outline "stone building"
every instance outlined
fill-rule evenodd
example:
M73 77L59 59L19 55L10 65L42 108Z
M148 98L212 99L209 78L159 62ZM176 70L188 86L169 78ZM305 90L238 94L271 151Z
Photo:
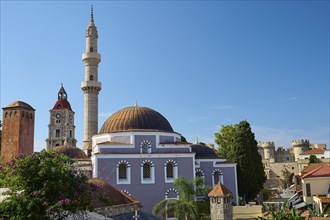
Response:
M48 133L48 137L46 140L46 149L48 150L52 149L57 146L61 146L66 143L73 146L76 146L75 132L74 117L74 113L68 100L68 96L62 84L58 94L58 99L53 107L50 111L50 122L48 126L49 131Z
M301 169L300 165L303 157L305 159L305 154L312 149L323 150L326 148L326 144L310 144L309 140L293 140L291 147L285 149L282 147L278 147L276 151L274 142L258 142L258 151L262 157L263 162L265 167L265 171L267 178L265 185L266 188L273 189L277 188L278 190L282 190L290 186L293 182L293 177L297 175Z
M3 126L2 133L2 139L1 150L0 154L4 162L8 162L12 156L20 153L24 154L27 153L31 154L34 150L34 132L35 110L30 105L24 102L20 101L16 101L3 108L2 125Z

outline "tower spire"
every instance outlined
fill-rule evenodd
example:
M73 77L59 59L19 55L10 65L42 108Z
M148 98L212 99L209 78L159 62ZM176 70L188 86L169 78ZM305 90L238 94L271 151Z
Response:
M90 21L93 22L94 22L93 11L93 5L91 5L91 10Z

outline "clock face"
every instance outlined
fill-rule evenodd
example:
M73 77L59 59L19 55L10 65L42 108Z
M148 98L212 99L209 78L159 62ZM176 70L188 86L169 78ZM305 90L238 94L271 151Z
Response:
M56 117L58 120L61 116L61 114L59 113L58 114L57 112Z

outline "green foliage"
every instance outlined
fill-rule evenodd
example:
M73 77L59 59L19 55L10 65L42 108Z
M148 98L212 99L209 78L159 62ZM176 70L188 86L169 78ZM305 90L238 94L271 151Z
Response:
M21 154L13 158L8 163L0 165L0 188L10 188L6 193L9 196L4 200L0 202L0 209L3 219L43 219L47 218L56 219L62 219L69 214L77 213L90 209L90 205L91 197L90 188L87 182L87 177L74 168L74 161L64 155L53 152L42 151L31 155L25 154Z
M322 161L314 155L310 155L309 160L309 164L314 163L321 163Z
M306 218L301 216L303 211L298 212L294 209L291 209L291 211L288 207L288 202L286 201L281 207L278 211L274 211L271 207L267 206L266 208L269 214L266 218L262 217L257 218L260 220L303 220Z
M202 178L197 178L194 180L187 180L183 177L180 177L174 181L174 188L178 191L179 195L179 199L172 198L168 198L163 200L154 206L153 211L154 214L160 216L164 218L166 217L166 213L173 212L176 219L189 220L197 219L199 211L203 212L205 208L206 204L203 204L203 200L197 203L195 200L195 196L198 195L205 198L210 189L209 187L204 185ZM205 203L209 201L204 200ZM207 212L202 214L208 214Z
M250 124L246 121L242 121L238 124L226 126L222 126L220 132L215 134L216 139L215 140L219 145L218 155L224 156L231 162L237 163L237 171L238 185L239 195L243 198L243 202L250 201L256 197L256 196L263 187L263 184L266 180L266 176L265 174L261 156L258 152L257 141L255 140L255 136L251 129Z
M229 125L225 126L222 126L219 133L215 133L215 141L218 145L218 154L219 156L227 158L229 161L233 156L233 137L236 131L237 125Z
M270 190L269 189L265 189L265 188L261 190L263 201L267 201L272 198L272 194Z
M181 136L181 142L187 142L185 137L183 136Z

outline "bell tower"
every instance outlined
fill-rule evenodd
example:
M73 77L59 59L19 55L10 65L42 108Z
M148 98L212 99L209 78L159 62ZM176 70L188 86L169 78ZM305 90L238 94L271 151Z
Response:
M48 134L48 138L46 140L47 147L45 149L50 150L57 146L62 146L66 143L72 146L76 146L75 132L74 117L74 113L68 100L68 97L63 85L62 85L58 93L58 99L53 107L50 111L50 122L48 126L49 130Z
M101 82L98 81L98 65L101 61L101 56L98 52L97 42L98 38L97 28L94 23L93 12L93 7L91 7L90 21L86 31L86 44L85 53L82 54L82 60L85 65L85 80L81 83L81 87L84 94L84 134L83 149L88 156L90 156L92 148L92 136L98 133L98 95L101 88Z

